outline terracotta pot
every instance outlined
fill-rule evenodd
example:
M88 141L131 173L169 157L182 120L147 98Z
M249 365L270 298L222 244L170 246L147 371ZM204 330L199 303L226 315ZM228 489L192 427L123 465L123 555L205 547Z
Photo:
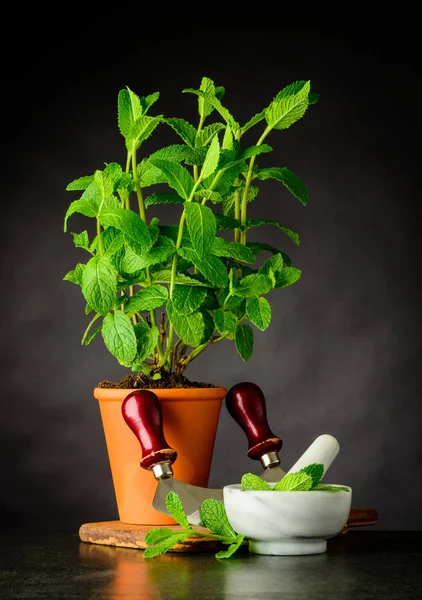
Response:
M157 389L151 390L158 396L162 409L164 434L167 441L178 453L173 469L175 478L193 485L207 487L210 473L212 458L222 402L227 392L225 387L215 388L189 388ZM151 504L158 484L152 473L139 467L142 454L140 445L136 437L124 421L121 411L122 401L133 389L108 389L96 387L93 393L99 404L120 522L129 524L152 525L174 524L174 520L154 509Z

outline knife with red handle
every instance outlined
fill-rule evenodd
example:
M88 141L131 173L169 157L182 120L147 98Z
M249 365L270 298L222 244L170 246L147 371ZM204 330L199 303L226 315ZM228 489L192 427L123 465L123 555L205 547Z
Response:
M280 460L278 454L282 446L282 440L274 435L268 424L265 399L263 392L256 384L249 382L240 382L229 389L226 395L226 405L229 413L244 431L248 439L249 447L247 454L251 459L260 460L264 470L259 476L268 482L277 482L287 474L298 471L304 467L314 463L324 464L323 477L338 454L340 447L336 438L329 434L320 434L286 473L280 466Z
M125 421L137 438L141 446L142 454L140 465L143 469L151 470L158 483L156 492L152 504L155 509L169 516L165 501L167 494L171 491L177 493L181 500L189 522L196 525L200 524L199 508L204 499L213 498L223 502L223 493L221 489L202 488L178 480L173 477L172 465L177 458L177 451L169 446L164 436L161 407L158 397L151 390L137 390L128 394L122 404L122 414Z
M283 441L273 433L268 424L265 398L263 392L256 384L249 382L240 382L229 389L225 400L227 409L229 413L242 429L246 435L249 445L247 454L251 459L260 461L265 471L259 476L267 481L279 481L286 473L280 466L280 461L278 453L282 447Z

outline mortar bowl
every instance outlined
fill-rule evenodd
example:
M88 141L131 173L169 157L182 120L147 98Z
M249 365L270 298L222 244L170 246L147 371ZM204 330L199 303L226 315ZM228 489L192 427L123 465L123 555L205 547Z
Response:
M337 535L347 522L351 508L352 488L344 485L349 491L274 491L242 490L240 484L231 484L223 488L225 510L229 521L234 530L248 538L249 551L256 554L279 555L300 555L319 554L327 551L327 540Z

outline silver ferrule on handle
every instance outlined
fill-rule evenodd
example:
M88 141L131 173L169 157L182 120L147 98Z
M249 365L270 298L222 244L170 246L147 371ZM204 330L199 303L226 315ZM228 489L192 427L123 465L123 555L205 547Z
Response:
M173 470L170 463L168 462L162 462L164 463L159 463L153 466L151 469L153 473L155 478L158 480L173 477Z
M273 451L271 451L261 456L260 461L264 469L273 467L281 465L280 464L280 460L277 452Z

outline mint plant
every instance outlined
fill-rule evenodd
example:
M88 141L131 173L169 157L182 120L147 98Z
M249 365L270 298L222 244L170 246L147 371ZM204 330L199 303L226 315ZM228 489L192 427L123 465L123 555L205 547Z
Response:
M109 162L90 175L81 177L68 184L66 189L79 195L69 206L64 219L64 232L68 231L68 221L75 212L93 220L92 232L72 233L74 245L87 251L88 261L79 264L63 278L80 286L86 305L85 314L90 317L81 343L86 346L101 332L105 345L120 364L155 380L173 372L180 376L194 359L207 349L225 339L233 340L241 358L247 362L253 353L254 333L251 325L264 332L271 322L271 306L267 298L270 291L294 284L302 275L285 252L262 242L247 241L248 232L255 227L275 226L295 244L299 245L299 235L277 220L248 218L248 207L258 196L267 179L277 180L303 205L307 205L308 195L306 185L286 166L258 167L259 157L273 150L266 142L270 135L288 128L302 118L319 96L310 92L310 81L297 81L282 89L263 110L241 126L222 103L225 89L204 76L199 88L182 90L197 97L199 120L197 126L181 118L148 114L159 99L159 92L140 97L127 87L118 93L118 126L125 143L126 163ZM163 147L149 155L143 146L158 127L170 127L182 142ZM180 218L177 224L162 224L153 213L155 205L180 204ZM255 127L258 131L255 145L244 145L244 135ZM256 264L261 253L267 255L260 267Z

